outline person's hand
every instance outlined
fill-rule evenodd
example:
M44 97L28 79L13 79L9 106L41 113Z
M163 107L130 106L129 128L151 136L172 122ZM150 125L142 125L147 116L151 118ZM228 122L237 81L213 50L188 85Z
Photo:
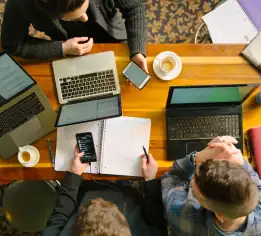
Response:
M82 164L81 159L84 155L84 152L80 153L79 152L78 146L76 144L74 152L74 158L72 163L71 172L78 175L82 175L85 170L89 165L88 163L83 163Z
M73 55L78 56L83 55L91 51L93 44L93 40L91 37L88 42L86 42L88 39L88 37L75 37L64 42L62 45L64 55ZM84 43L85 41L86 43Z
M148 70L147 65L147 61L143 54L139 53L137 54L136 54L132 57L132 61L137 65L143 70L147 73L149 73Z
M195 158L196 165L198 165L203 162L209 159L230 160L228 161L236 159L239 160L242 158L242 154L240 150L236 148L235 147L232 143L236 143L237 141L233 138L232 137L227 139L228 143L228 144L224 142L221 143L216 141L220 140L218 138L218 137L214 139L208 144L208 147L201 151L196 153Z
M225 146L229 146L231 149L231 150L236 152L237 149L238 153L236 154L231 155L227 160L231 162L236 164L243 165L244 163L244 159L242 154L240 150L235 147L234 144L237 144L238 142L236 139L230 136L224 136L220 137L217 137L210 142L209 142L208 146L212 148L221 148L221 149L225 147Z
M148 162L146 156L144 155L141 156L142 172L143 175L146 182L147 181L152 180L156 178L156 176L158 169L158 165L156 161L150 153L148 156Z

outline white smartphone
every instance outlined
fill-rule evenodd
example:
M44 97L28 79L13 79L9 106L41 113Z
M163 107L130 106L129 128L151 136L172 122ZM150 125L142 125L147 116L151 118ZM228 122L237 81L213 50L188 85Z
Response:
M150 76L139 67L133 62L130 62L124 70L123 73L123 75L135 85L138 89L142 89L146 84L149 81L150 77Z

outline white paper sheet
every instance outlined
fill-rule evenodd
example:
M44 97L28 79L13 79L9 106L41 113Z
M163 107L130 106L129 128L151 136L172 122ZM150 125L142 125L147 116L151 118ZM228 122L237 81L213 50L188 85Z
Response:
M151 123L151 119L146 119L127 117L121 117L117 118L106 120L104 136L103 137L103 146L101 156L101 173L104 174L122 175L129 176L142 176L141 169L141 164L140 155L144 154L142 146L149 150Z
M213 43L220 44L229 43L233 44L240 43L249 43L258 33L258 31L253 24L240 5L237 0L227 0L227 1L209 13L202 17L208 28Z
M96 121L74 125L69 126L61 127L57 129L57 143L55 159L55 171L66 171L70 170L74 153L74 148L76 144L76 133L90 132L92 133L95 146L96 154L97 158L97 162L92 163L91 168L91 173L99 173L100 157L101 131L102 121ZM90 173L90 168L86 168L85 173Z

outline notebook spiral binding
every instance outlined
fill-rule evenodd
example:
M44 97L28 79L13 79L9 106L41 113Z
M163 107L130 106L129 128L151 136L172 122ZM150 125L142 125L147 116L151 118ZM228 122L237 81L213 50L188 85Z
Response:
M103 159L104 147L103 143L104 144L105 135L106 131L106 120L102 120L101 125L101 138L100 145L101 149L100 156L99 173L101 173L102 169L102 168L106 168L107 167L103 167Z

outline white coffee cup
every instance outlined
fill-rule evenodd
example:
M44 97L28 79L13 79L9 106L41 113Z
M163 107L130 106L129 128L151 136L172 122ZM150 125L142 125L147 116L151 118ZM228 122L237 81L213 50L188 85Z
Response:
M26 167L32 167L36 165L39 162L40 158L40 154L38 150L38 149L33 146L29 145L27 145L23 147L19 147L18 158L19 163L23 166Z
M168 56L166 56L160 59L159 66L160 64L160 70L165 74L171 73L175 68L176 66L176 62L174 58L170 56L166 55Z

